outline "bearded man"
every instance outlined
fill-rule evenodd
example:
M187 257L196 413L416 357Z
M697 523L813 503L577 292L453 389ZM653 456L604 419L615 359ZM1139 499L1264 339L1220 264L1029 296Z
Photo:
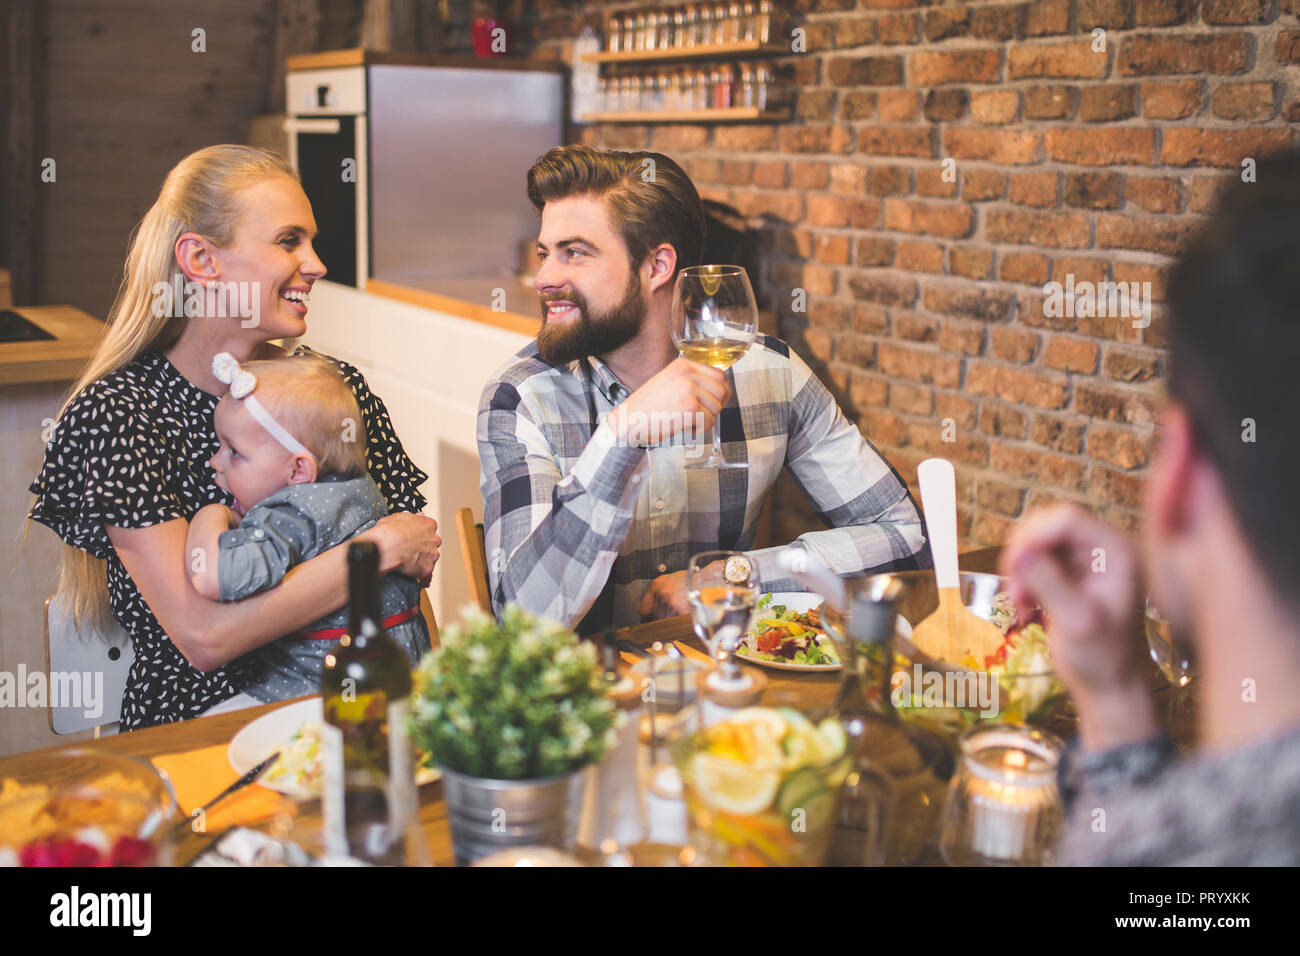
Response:
M678 357L669 326L678 270L699 263L704 246L705 218L698 192L678 164L662 154L566 146L547 151L527 173L527 194L542 216L537 248L543 263L533 282L541 301L543 324L538 337L495 374L482 393L477 430L492 601L498 615L508 602L586 632L688 612L685 569L692 554L721 549L746 552L767 591L800 590L779 568L776 548L751 550L763 504L783 469L787 469L829 529L803 534L794 542L840 574L930 567L930 557L918 510L900 476L845 417L826 388L785 342L760 334L742 358L725 371ZM724 457L748 468L708 470L684 467L711 445L713 428L719 428Z

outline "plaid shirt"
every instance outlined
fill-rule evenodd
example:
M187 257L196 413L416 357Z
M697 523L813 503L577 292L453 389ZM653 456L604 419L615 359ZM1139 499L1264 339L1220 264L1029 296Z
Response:
M828 390L785 342L762 335L727 375L734 393L719 419L726 459L747 461L749 470L684 470L684 464L707 453L713 434L680 435L649 448L620 443L604 417L631 394L599 359L551 367L539 358L535 341L521 351L484 387L477 425L490 585L496 612L512 601L535 613L576 627L612 580L612 620L587 621L584 631L608 623L620 626L639 622L638 605L655 576L684 569L693 553L716 549L747 550L753 541L764 500L785 466L830 530L807 533L796 540L839 574L930 567L930 557L919 512L899 475L842 414ZM803 590L776 569L777 547L752 551L765 592Z

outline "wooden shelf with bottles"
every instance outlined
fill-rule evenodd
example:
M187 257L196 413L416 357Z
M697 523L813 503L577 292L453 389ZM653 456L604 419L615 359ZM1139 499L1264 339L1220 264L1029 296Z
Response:
M683 122L698 123L721 122L776 122L789 120L789 111L781 109L762 109L755 107L731 107L688 110L651 110L599 112L584 115L575 121L583 124L606 123L672 123Z
M790 55L790 50L780 45L753 40L691 47L670 47L656 50L608 51L586 54L581 57L584 62L607 63L641 63L682 61L723 58L733 56L777 56Z

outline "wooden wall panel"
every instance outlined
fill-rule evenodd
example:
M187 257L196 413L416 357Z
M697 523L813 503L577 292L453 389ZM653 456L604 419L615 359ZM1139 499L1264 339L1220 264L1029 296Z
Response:
M57 163L57 182L46 186L40 302L73 305L104 317L117 290L129 232L152 202L167 171L188 152L214 143L243 141L248 118L266 110L271 76L274 0L225 0L219 5L188 0L119 0L110 6L88 0L51 0L47 8L47 152ZM193 52L192 30L204 29L206 52Z

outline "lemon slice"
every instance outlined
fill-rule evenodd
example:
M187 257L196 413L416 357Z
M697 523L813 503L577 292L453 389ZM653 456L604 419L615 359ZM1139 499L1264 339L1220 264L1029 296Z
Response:
M737 709L725 722L731 724L755 724L764 726L772 736L779 741L790 729L788 722L781 712L771 708L754 706Z
M832 759L841 755L845 752L847 745L847 737L841 721L828 717L817 726L817 732L828 748L828 759Z
M789 732L797 734L808 734L814 732L814 726L806 716L793 708L783 707L777 709L777 713L783 717L789 726Z
M836 755L828 741L815 729L810 732L802 732L795 738L801 742L804 756L803 764L810 766L820 766L833 759Z
M758 770L731 760L706 753L697 753L693 759L692 768L695 786L704 802L716 809L740 815L757 814L767 809L773 803L780 781L780 774L775 770Z

